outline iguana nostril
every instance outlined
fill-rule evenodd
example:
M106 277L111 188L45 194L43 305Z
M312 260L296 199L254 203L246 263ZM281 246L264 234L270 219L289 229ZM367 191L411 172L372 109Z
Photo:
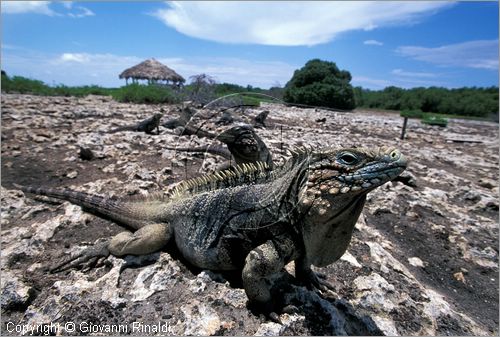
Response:
M400 155L399 151L395 150L391 152L390 155L391 159L397 160L400 156Z

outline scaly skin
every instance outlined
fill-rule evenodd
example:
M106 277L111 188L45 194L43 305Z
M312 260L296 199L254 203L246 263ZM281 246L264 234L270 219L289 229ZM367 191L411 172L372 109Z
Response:
M74 267L89 259L109 253L119 256L127 254L146 254L160 249L173 238L173 242L188 261L197 267L213 270L241 270L244 289L250 301L267 312L271 311L273 306L268 280L280 271L289 262L296 261L296 276L308 286L321 288L322 284L311 270L311 264L320 267L328 265L339 259L348 247L354 226L363 208L367 193L379 186L395 178L405 170L408 162L398 150L386 148L370 149L335 149L327 148L317 151L299 151L280 168L270 171L264 164L239 166L234 170L224 171L182 182L169 197L152 197L143 200L127 201L113 200L72 191L61 191L50 189L22 188L26 192L62 199L81 206L87 211L136 230L134 234L130 232L120 233L107 243L57 268L59 270Z
M157 129L157 134L159 134L159 127L160 121L162 117L162 114L158 113L153 115L153 116L146 119L135 125L133 125L125 126L114 129L108 132L113 133L123 131L131 131L144 132L148 134L152 134L153 130Z

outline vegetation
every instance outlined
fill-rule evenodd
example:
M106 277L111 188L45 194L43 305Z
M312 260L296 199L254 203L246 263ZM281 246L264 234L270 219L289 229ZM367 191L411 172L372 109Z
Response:
M190 84L184 87L184 94L188 100L204 105L208 103L216 98L215 93L216 84L216 80L212 77L206 74L200 74L198 75L194 75L190 77Z
M448 122L449 121L445 118L444 118L430 114L425 114L422 120L421 121L422 123L430 125L435 125L443 127L446 127Z
M19 76L14 76L11 78L2 73L1 85L4 92L27 94L58 96L72 96L81 97L89 95L97 95L112 96L116 100L122 102L149 103L171 103L176 102L175 96L170 88L164 86L131 84L120 88L105 88L94 85L88 86L83 86L71 87L60 85L52 87L38 80L29 79Z
M423 112L420 110L404 110L399 113L403 117L421 119L421 122L425 124L432 125L436 125L444 127L448 126L447 125L448 120L442 116L438 115L440 114L428 113Z
M244 93L249 95L242 95L238 100L237 104L257 105L262 101L273 101L273 99L257 95L252 96L254 93L268 95L280 99L283 95L283 89L279 87L273 87L267 90L250 86L245 87L234 84L225 83L219 84L212 77L204 74L192 76L190 84L177 88L152 84L147 85L131 84L117 88L105 88L94 85L86 86L69 87L64 85L50 86L41 81L18 76L9 77L2 72L1 84L2 92L54 96L71 96L82 97L90 94L97 95L113 96L114 99L121 102L129 102L150 104L173 103L190 100L203 105L211 101L224 96L239 93Z
M392 86L379 91L374 91L358 87L354 88L355 97L357 106L361 107L394 110L430 112L443 114L489 118L496 116L498 121L499 91L498 87L480 88L473 87L469 88L448 89L439 87L404 89Z
M343 109L353 109L355 105L353 89L350 83L351 79L351 74L345 70L339 70L335 63L314 59L307 62L303 68L295 71L291 80L285 85L284 99L286 102Z
M431 122L428 116L447 117L455 116L498 120L499 102L499 87L449 89L436 87L424 88L403 89L392 86L379 91L370 90L359 87L352 89L349 83L351 77L349 72L339 70L334 63L317 60L312 60L295 72L293 77L284 88L277 86L268 89L264 89L227 83L218 83L210 76L203 74L191 77L191 84L178 88L165 86L132 84L118 88L103 88L95 85L71 87L62 85L50 86L40 81L19 76L8 77L3 71L1 77L1 87L3 92L26 93L40 95L65 96L108 95L121 102L150 103L173 103L187 100L191 100L203 105L221 97L237 93L245 93L241 95L229 96L224 105L240 104L257 105L263 101L271 102L282 99L288 102L345 109L352 109L355 103L359 107L393 110L401 110L401 116L426 120Z
M174 93L172 89L166 86L156 85L154 84L142 85L135 83L121 87L111 94L114 99L120 102L129 102L146 104L177 103L179 100Z
M61 85L53 87L47 85L41 81L26 78L19 76L14 76L10 79L6 74L2 74L1 81L2 91L6 92L27 93L42 95L67 96L73 96L82 97L90 94L99 95L111 95L115 89L108 89L93 85L89 86L71 87Z
M420 110L404 110L399 114L403 117L413 118L417 118L420 119L424 117L424 113Z

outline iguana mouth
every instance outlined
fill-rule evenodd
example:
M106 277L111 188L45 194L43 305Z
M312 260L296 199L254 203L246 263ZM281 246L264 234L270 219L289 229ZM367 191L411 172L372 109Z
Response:
M376 170L364 172L360 172L352 176L360 176L361 180L368 180L372 183L377 184L377 181L385 182L394 178L406 169L407 165L395 165L397 166L388 167Z

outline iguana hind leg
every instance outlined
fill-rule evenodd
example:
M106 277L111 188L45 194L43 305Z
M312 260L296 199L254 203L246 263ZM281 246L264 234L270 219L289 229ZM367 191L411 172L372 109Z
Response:
M110 239L100 240L94 245L86 249L79 254L66 260L52 268L50 272L59 272L73 268L81 268L84 270L89 269L96 265L100 259L107 257L110 253L115 256L134 255L143 255L155 252L164 247L172 236L172 229L169 224L161 223L159 224L149 224L142 227L134 233L128 232L122 232Z
M99 264L99 261L108 256L109 256L109 252L108 247L109 243L109 239L101 239L92 246L87 248L80 253L75 256L65 259L60 263L50 268L50 273L56 273L64 271L73 268L80 268L84 271L92 268Z
M108 248L111 254L116 256L133 255L145 255L159 250L165 246L172 235L171 225L161 223L159 224L150 224L143 227L133 233L129 232L122 232L113 237L110 242Z

